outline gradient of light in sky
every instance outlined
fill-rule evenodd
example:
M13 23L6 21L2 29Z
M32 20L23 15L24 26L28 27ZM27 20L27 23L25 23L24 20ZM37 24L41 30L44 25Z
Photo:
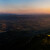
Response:
M50 14L50 0L0 0L0 13L9 13L22 14Z

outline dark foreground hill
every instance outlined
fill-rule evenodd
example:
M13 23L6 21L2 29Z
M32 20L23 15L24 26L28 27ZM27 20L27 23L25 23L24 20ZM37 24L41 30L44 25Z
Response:
M50 48L50 37L48 37L48 33L44 34L38 34L35 36L31 36L34 35L29 32L31 31L27 32L29 31L6 31L8 32L0 33L0 49L11 50L20 50L18 49L25 50L49 50ZM44 30L44 32L45 32L45 31ZM39 33L39 32L38 31L38 33Z

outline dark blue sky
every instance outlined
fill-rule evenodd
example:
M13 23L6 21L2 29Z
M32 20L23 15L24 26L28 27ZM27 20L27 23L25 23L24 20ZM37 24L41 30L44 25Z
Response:
M34 13L47 13L45 12L50 13L50 0L0 0L0 13L14 13L19 14L23 13L21 14Z

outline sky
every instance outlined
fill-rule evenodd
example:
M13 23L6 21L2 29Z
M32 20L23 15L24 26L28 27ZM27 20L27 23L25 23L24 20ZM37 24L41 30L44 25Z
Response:
M0 0L0 13L9 13L22 14L50 14L50 0Z

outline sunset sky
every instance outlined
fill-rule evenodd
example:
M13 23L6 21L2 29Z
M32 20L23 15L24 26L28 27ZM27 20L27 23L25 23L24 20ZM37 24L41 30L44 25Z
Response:
M50 0L0 0L0 13L9 13L22 14L50 14Z

